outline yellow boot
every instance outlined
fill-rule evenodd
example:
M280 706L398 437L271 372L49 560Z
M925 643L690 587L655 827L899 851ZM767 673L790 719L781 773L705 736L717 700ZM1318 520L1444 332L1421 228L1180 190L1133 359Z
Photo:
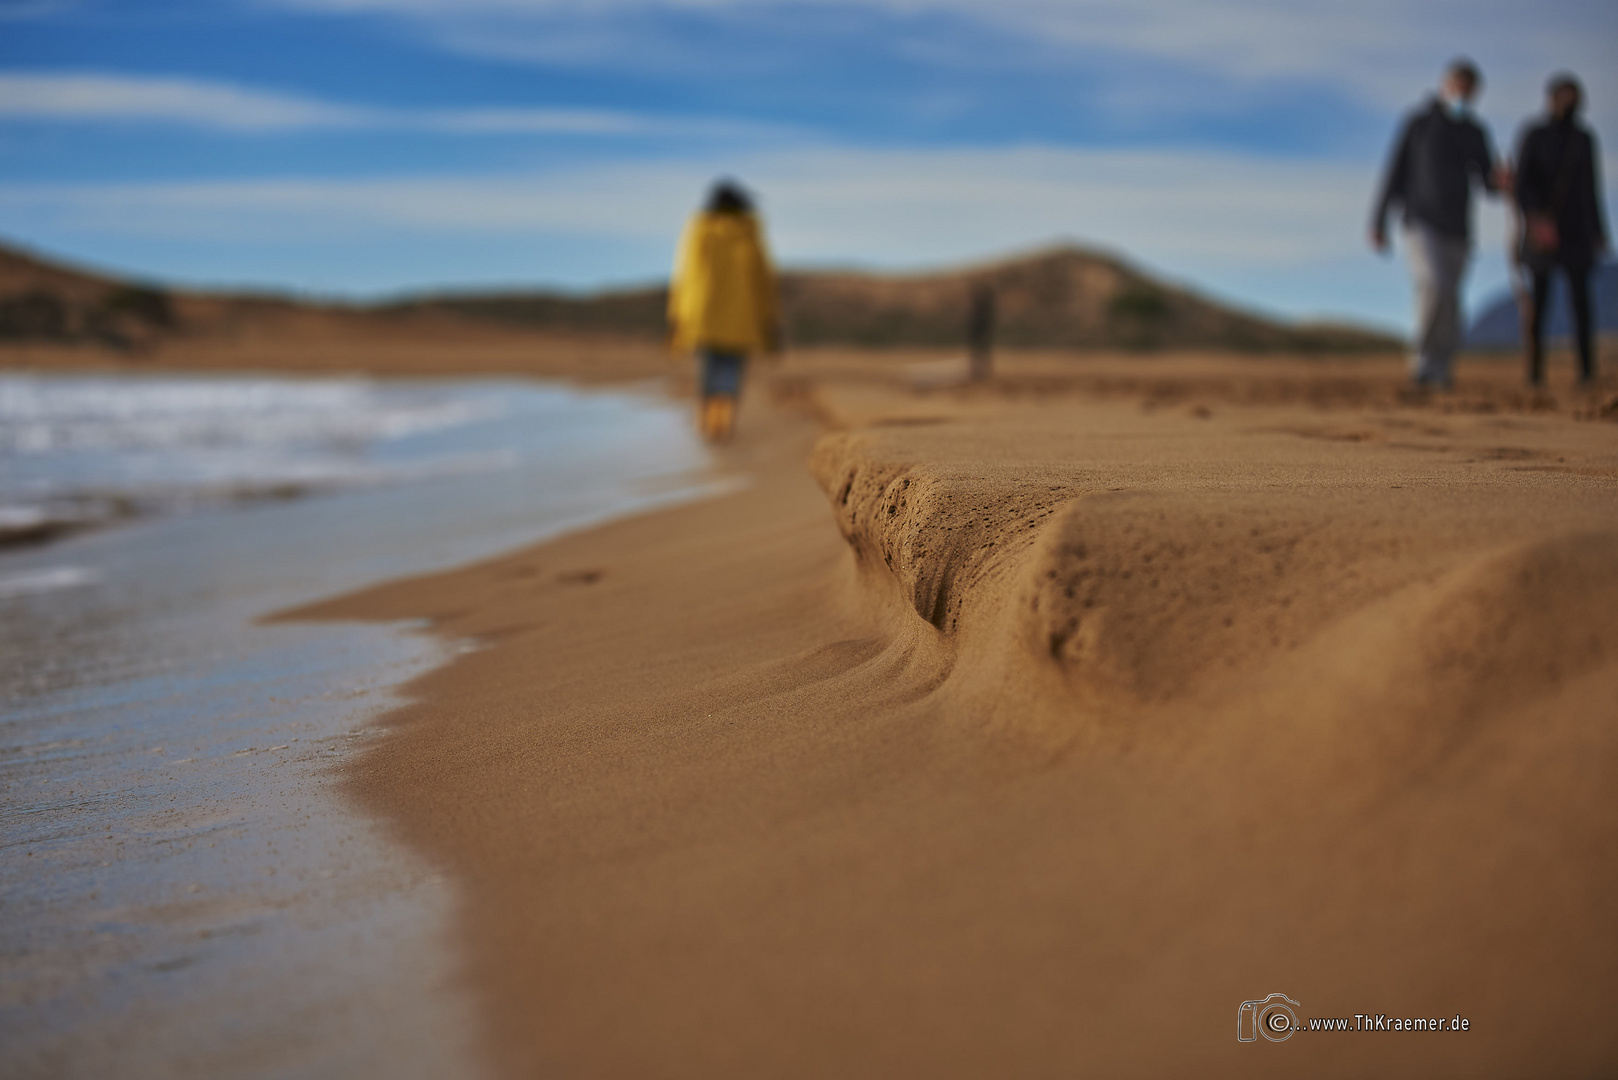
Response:
M708 441L713 441L717 438L716 427L717 412L716 407L716 399L712 397L705 397L700 400L699 413L699 430L702 437Z
M735 419L735 397L728 395L717 395L713 400L715 414L713 440L718 441L729 441L733 435Z

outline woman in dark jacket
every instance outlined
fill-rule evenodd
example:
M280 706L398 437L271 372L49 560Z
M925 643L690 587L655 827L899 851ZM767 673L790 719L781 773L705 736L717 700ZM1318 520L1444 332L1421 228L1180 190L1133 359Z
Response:
M1525 329L1529 382L1536 387L1544 383L1543 343L1552 271L1559 267L1565 275L1574 312L1581 385L1590 385L1595 373L1593 322L1589 284L1590 272L1600 256L1611 250L1602 211L1598 148L1593 134L1576 118L1584 95L1576 77L1566 74L1552 77L1547 87L1548 100L1547 117L1525 130L1519 145L1515 191L1523 225L1518 258L1532 277L1532 302Z

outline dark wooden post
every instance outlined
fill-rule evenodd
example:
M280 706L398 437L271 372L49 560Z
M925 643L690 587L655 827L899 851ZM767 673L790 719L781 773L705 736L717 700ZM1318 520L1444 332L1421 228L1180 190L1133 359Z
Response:
M986 379L991 375L995 318L996 298L993 286L986 282L978 282L972 289L967 333L970 362L970 378L976 382Z

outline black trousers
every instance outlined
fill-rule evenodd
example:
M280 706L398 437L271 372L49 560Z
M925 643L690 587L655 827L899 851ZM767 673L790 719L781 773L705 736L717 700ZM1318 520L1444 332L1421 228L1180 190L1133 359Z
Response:
M1587 266L1548 266L1532 270L1533 299L1528 329L1527 350L1530 382L1536 386L1544 383L1544 335L1547 322L1553 270L1560 269L1566 278L1572 308L1581 382L1593 378L1595 364L1592 309L1589 283L1591 267Z

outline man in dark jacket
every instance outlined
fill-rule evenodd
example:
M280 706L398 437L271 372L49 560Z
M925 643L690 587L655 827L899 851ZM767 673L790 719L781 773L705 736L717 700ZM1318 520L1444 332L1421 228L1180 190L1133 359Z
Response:
M1394 202L1401 205L1407 252L1416 286L1417 324L1411 374L1418 386L1448 388L1452 383L1451 362L1461 338L1460 290L1471 248L1471 192L1475 183L1492 193L1499 191L1497 167L1487 132L1469 109L1482 81L1474 64L1459 59L1448 67L1438 95L1406 119L1388 165L1371 226L1371 242L1378 251L1388 250L1387 217Z
M1593 134L1576 119L1583 97L1582 87L1572 74L1553 76L1548 85L1547 117L1524 132L1519 145L1515 192L1523 223L1519 259L1532 278L1532 300L1525 329L1529 384L1539 386L1544 384L1543 339L1553 269L1560 267L1566 276L1573 309L1582 385L1590 385L1595 375L1593 324L1589 285L1590 271L1600 257L1611 249L1602 209L1598 148Z

